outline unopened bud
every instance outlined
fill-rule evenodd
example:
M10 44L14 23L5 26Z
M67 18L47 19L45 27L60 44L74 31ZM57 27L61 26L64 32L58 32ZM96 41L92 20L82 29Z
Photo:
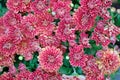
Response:
M18 58L19 60L23 60L23 56L19 56Z
M119 13L120 15L120 9L117 9L117 13Z
M115 7L111 7L110 11L111 9L111 12L116 12L116 8Z
M74 4L72 3L69 5L72 7L74 7Z
M66 59L69 60L69 56L66 56Z

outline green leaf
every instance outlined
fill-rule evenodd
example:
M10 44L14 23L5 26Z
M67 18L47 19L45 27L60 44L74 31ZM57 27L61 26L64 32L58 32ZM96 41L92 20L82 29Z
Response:
M66 42L62 42L62 46L63 44L64 46L69 47L69 42L67 40Z
M0 10L0 16L2 16L7 12L7 8L2 7Z
M69 60L65 59L63 59L63 65L67 67L70 67L71 66L69 62Z
M80 67L76 67L75 69L77 74L78 73L79 75L83 74L83 72L81 68Z
M120 14L117 14L117 15L114 20L115 20L115 24L116 26L120 26Z
M69 60L70 59L65 58L68 57L69 58L68 54L69 52L68 48L64 54L63 53L64 58L63 61L63 65L67 67L71 67Z
M52 22L56 23L54 24L58 26L58 24L60 21L60 19L54 19L54 21Z
M117 0L119 4L120 4L120 0Z
M117 36L117 40L120 41L120 34L118 35Z
M77 10L80 5L79 4L75 4L74 6L75 10L76 8Z
M33 72L37 67L38 65L38 57L37 59L38 53L36 51L33 55L33 59L29 61L24 61L24 63L29 71Z
M69 75L71 75L74 71L72 67L69 67L61 66L59 70L59 73Z
M114 48L115 44L114 46L111 42L108 46L110 48Z
M0 9L2 9L2 4L0 2Z
M103 18L99 16L96 17L96 22L100 21L98 20L103 20Z
M75 43L79 43L80 36L80 32L78 31L75 32L76 37L75 41L77 42Z
M90 40L89 43L91 44L91 48L84 48L85 55L86 54L87 54L95 56L97 51L103 48L102 47L101 45L97 46L95 41L94 40Z

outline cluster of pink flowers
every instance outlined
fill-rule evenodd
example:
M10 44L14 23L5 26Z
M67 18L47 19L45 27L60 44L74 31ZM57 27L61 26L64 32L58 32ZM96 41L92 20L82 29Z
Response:
M101 68L101 72L105 74L109 74L109 76L112 72L113 73L119 68L120 64L120 60L118 52L115 51L111 49L106 49L108 50L102 50L101 52L101 50L97 52L97 58L98 56L97 63L100 70ZM112 66L114 67L111 67Z
M70 79L68 76L68 78L64 78L61 76L63 75L58 72L60 68L63 64L63 57L65 51L66 53L66 49L70 49L68 55L70 64L74 67L81 67L86 77L86 80L105 80L104 74L108 74L109 75L114 72L119 68L120 64L120 60L118 52L114 52L113 50L108 48L108 45L111 43L115 44L116 40L116 36L120 33L120 29L114 25L114 24L109 21L110 19L109 12L106 10L111 6L112 2L109 0L80 0L80 5L77 10L74 10L73 14L70 14L72 9L73 8L69 5L73 3L72 2L71 0L7 0L7 3L6 3L8 10L3 17L0 17L0 67L9 67L9 71L0 75L0 80L56 80L81 80L80 78L74 77ZM20 55L24 57L26 61L32 60L33 56L33 55L36 51L39 53L38 60L39 64L38 62L39 67L33 72L31 72L27 70L24 64L20 63L18 69L16 69L14 65L15 59L15 54ZM90 40L94 40L95 41L97 45L102 45L102 46L104 50L101 50L96 53L97 57L90 55L85 54L84 48L91 48L91 46L89 42ZM76 32L80 32L79 39L78 43L76 40L77 36L76 37ZM66 40L69 44L69 47L67 46L62 45L62 42L66 42ZM96 17L100 16L103 20L96 21ZM87 32L92 30L90 29L94 29L91 35L90 36Z

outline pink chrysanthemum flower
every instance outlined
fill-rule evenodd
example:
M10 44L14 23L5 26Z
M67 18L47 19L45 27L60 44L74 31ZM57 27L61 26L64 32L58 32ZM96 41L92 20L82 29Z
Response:
M74 20L78 30L83 31L90 30L93 26L94 25L96 16L94 14L90 14L90 11L89 10L85 11L83 11L85 10L80 7L78 10L77 8L77 10L73 16Z
M111 6L112 2L111 0L102 0L104 1L100 0L82 0L80 1L81 7L82 7L84 11L90 10L90 12L88 13L99 15L106 20L110 19L109 12L108 13L107 8L109 8Z
M86 80L105 80L104 75L101 73L90 73L92 74L86 75Z
M12 31L11 28L4 26L3 21L3 17L0 17L0 36L7 35Z
M83 71L86 75L86 80L104 80L104 73L103 75L100 69L99 69L97 64L96 63L96 59L92 56L88 56L87 60L88 59L86 62L86 67L85 65L82 69Z
M93 34L96 32L103 35L104 37L104 35L110 39L108 40L114 44L115 44L116 40L116 36L120 33L120 29L113 24L111 23L107 23L103 20L102 20L98 22L96 28L94 30Z
M100 0L80 0L81 7L82 7L84 11L89 10L90 10L90 13L98 14L100 10L99 9L102 5L102 1Z
M14 38L14 42L17 44L19 44L24 37L25 37L22 31L19 27L19 26L16 28L12 28L12 31L10 28L11 33L10 31L9 36L15 37Z
M6 29L3 24L3 17L0 17L0 36L4 35Z
M92 35L91 39L95 40L97 45L100 44L104 47L104 46L108 46L110 42L110 39L108 37L101 33L97 32L93 32Z
M15 32L16 30L15 30L16 28L15 27L9 27L9 26L6 26L3 24L3 17L0 18L0 36L14 36L14 40L17 40L15 39L15 35L17 35L16 32ZM18 33L18 31L17 32ZM17 29L18 29L18 28ZM15 32L15 33L14 33Z
M57 2L59 1L57 0L49 0L49 6L51 7Z
M30 10L30 8L31 0L16 0L18 1L14 0L7 0L7 4L6 4L8 9L14 12L14 13L23 12L29 12Z
M50 7L51 7L55 6L53 5L60 1L66 4L67 5L71 5L69 4L73 2L70 0L50 0L49 4L50 2Z
M3 55L7 55L11 54L9 55L15 54L16 51L17 53L17 49L18 49L16 45L16 43L14 43L14 37L8 36L3 36L1 37L0 38L0 52L3 53L5 54Z
M98 54L98 59L97 64L98 62L99 67L104 74L108 74L108 75L114 72L119 68L120 64L120 58L118 52L111 49L106 49L108 50L103 50L99 51L99 54L103 54L99 56Z
M48 7L45 0L36 0L32 2L31 7L32 11L36 14L39 14L44 11L48 11L46 10L50 7Z
M41 68L48 72L55 72L59 70L60 66L62 66L62 62L63 58L62 53L60 50L60 49L57 48L52 46L53 47L46 46L48 47L43 48L43 49L39 54L39 63L40 61Z
M61 1L64 2L71 2L71 0L51 0L52 3L52 1L55 2Z
M101 44L102 46L106 46L111 42L109 36L107 36L108 34L105 35L106 32L108 32L104 30L106 29L104 28L106 24L106 23L103 19L101 22L100 20L97 24L96 28L95 28L93 33L92 34L91 40L92 39L96 41L96 44Z
M0 66L12 66L14 61L14 55L9 54L5 55L5 54L0 52Z
M35 80L45 80L45 78L44 75L46 75L42 73L42 70L38 69L36 69L32 74L30 77L30 79Z
M26 37L30 38L34 38L35 36L39 34L39 29L37 23L38 25L38 19L35 15L31 14L26 15L28 16L23 16L22 21L21 19L21 24L20 28L22 32L25 36Z
M12 41L16 44L17 44L23 39L23 35L21 31L18 27L19 26L15 27L10 27L2 25L0 27L0 34L1 38L2 36L6 37L4 36L9 37L14 40Z
M81 0L80 2L81 6L84 6L90 9L98 8L98 7L102 5L101 2L103 1L99 0L94 0L96 1L92 0Z
M73 23L73 19L71 17L67 17L63 19L59 22L57 30L56 29L56 34L57 38L63 41L71 40L75 40L75 36L76 38L75 33L75 24Z
M108 21L111 17L109 13L110 12L108 12L106 7L101 6L100 8L99 15L100 16L105 20Z
M8 72L9 73L4 73L1 75L0 76L0 80L14 80L14 77Z
M60 41L57 37L53 35L49 35L41 34L39 37L39 42L42 48L43 47L50 46L54 46L59 47L61 42Z
M15 80L33 80L31 79L30 78L30 77L32 73L30 71L26 70L24 71L22 71L15 75Z
M21 18L22 18L20 14L13 13L12 11L10 11L6 12L6 13L3 17L3 21L4 25L10 27L14 27L20 24L20 22Z
M87 34L84 32L83 31L80 35L80 42L79 40L80 44L81 44L86 48L87 48L91 47L89 43L89 39Z
M70 48L70 53L69 54L70 60L70 64L73 66L77 66L82 67L86 66L87 56L84 54L83 47L82 45L77 45L75 46Z
M71 47L76 45L76 41L74 40L68 40L69 44Z
M100 12L99 10L99 15L103 18L105 19L103 20L109 20L111 18L107 9L110 8L111 4L112 6L112 0L102 0L102 6L99 8Z
M73 2L70 0L57 0L60 1L67 2L65 3L69 5L71 3L69 2Z
M20 12L30 12L31 10L30 5L31 7L32 1L33 0L21 0L22 4L21 8L22 6L22 8Z
M62 76L60 74L50 73L46 73L45 75L45 79L48 80L62 80Z
M18 50L17 54L23 55L24 56L26 60L28 60L32 59L32 53L37 52L35 51L40 51L40 47L38 41L34 40L35 39L24 38L18 45Z
M38 29L40 34L49 34L47 35L52 34L53 31L55 27L55 25L53 23L54 19L50 13L46 12L42 12L38 15L35 16L38 17L39 20L38 27L39 25Z
M101 34L105 33L104 32L104 28L106 24L105 20L102 20L98 21L96 26L94 30L94 32L99 32Z
M21 8L22 4L21 0L7 0L7 4L6 4L8 9L16 13L18 13L22 8L22 6Z
M108 23L107 27L106 25L104 29L104 34L109 37L112 43L114 44L116 41L116 37L119 33L120 35L120 29L118 27L111 23Z
M66 2L59 1L55 3L54 4L52 7L52 11L56 13L55 14L54 16L57 18L64 18L64 16L69 15L70 15L70 9L71 11L70 5L65 3Z
M87 74L91 73L92 72L96 72L98 70L98 66L95 64L96 60L92 55L91 55L87 57L86 66L85 66L82 68L84 73Z
M102 0L102 6L107 7L105 8L110 8L110 7L112 4L112 0Z

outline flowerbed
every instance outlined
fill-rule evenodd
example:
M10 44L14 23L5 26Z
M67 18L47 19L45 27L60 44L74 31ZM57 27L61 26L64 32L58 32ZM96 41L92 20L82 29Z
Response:
M116 46L116 41L119 41L120 28L114 25L113 19L108 12L112 3L110 0L78 0L74 1L68 0L7 0L7 3L6 3L8 10L0 19L0 76L0 80L104 80L109 79L111 75L115 73L120 67L119 46Z

